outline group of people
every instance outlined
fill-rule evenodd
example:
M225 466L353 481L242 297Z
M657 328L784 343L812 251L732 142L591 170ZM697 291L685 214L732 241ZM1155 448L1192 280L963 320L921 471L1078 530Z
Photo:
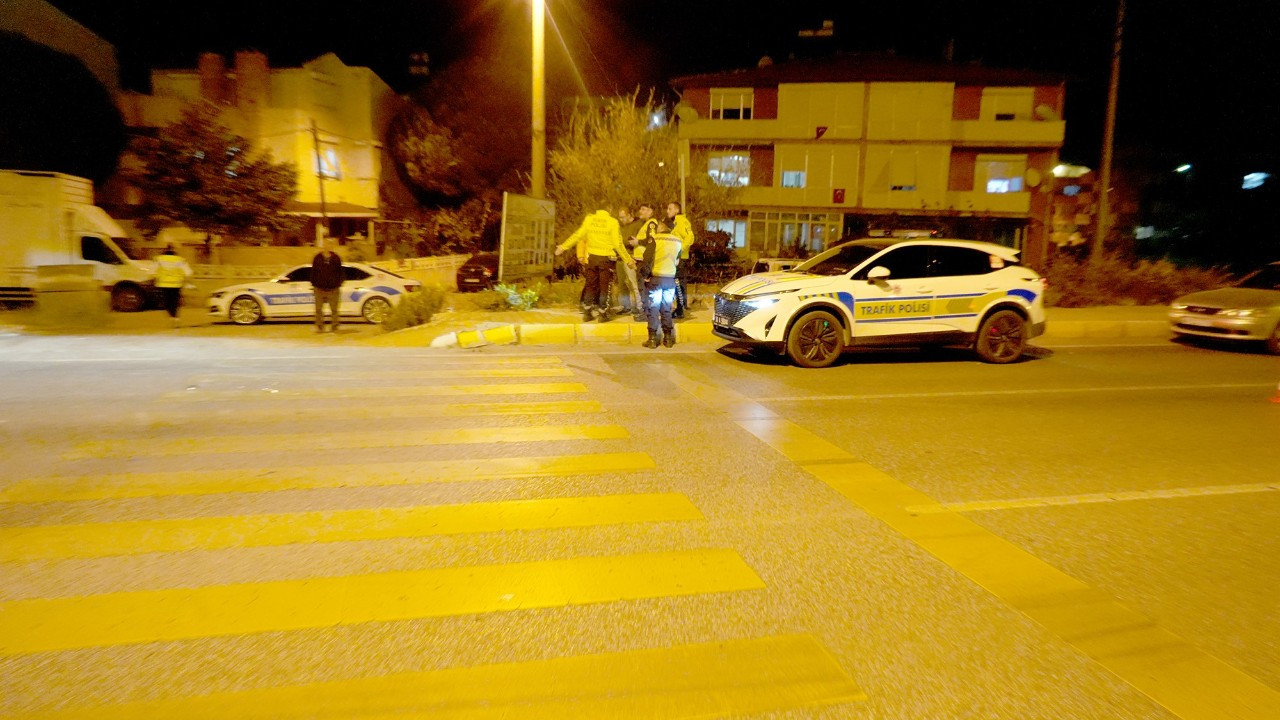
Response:
M653 205L641 203L633 216L630 207L619 207L614 215L603 209L588 215L579 228L555 250L557 257L571 248L576 248L578 259L584 269L583 321L608 322L613 308L611 289L616 272L624 307L628 300L634 319L647 321L649 337L644 347L673 346L675 342L673 319L684 316L686 304L684 269L693 240L692 227L678 202L667 203L665 220L655 219Z

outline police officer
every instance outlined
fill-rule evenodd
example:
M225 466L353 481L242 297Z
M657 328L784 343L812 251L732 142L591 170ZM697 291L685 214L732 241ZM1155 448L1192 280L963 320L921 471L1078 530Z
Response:
M693 231L689 220L683 213L680 203L672 201L666 206L667 224L670 228L670 233L678 238L682 244L679 261L676 273L676 304L673 316L677 318L683 318L687 307L687 291L685 283L686 268L690 254L690 249L694 241Z
M609 293L615 255L623 260L628 267L634 267L635 263L623 243L618 221L605 210L601 209L586 217L580 227L565 241L558 246L555 252L557 256L572 247L585 247L587 255L585 272L584 307L583 321L588 321L594 317L600 322L607 322L610 302Z
M668 348L675 344L675 335L672 315L676 286L676 271L682 247L681 238L669 233L658 233L646 241L644 256L652 274L648 284L648 339L643 346L647 348L657 348L659 343Z
M157 265L155 285L161 291L164 308L171 318L174 328L179 326L178 310L180 305L181 292L192 271L187 262L176 253L171 243L156 260Z

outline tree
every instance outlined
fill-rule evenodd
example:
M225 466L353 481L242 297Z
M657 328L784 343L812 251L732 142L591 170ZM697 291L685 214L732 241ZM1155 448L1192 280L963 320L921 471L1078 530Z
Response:
M555 201L562 234L568 234L584 216L598 209L612 209L619 205L633 207L642 202L656 203L655 211L662 218L666 203L680 198L677 130L673 124L651 125L652 116L663 111L650 97L641 103L634 97L612 97L601 105L579 107L574 110L554 150L550 153L549 194ZM717 185L705 174L692 173L685 179L689 206L686 211L695 227L700 227L706 219L722 215L729 208L734 189Z
M454 146L453 135L449 129L436 123L427 110L415 104L407 104L393 120L389 132L391 153L403 180L414 190L420 201L437 202L457 199L463 193L460 165Z
M138 226L149 235L179 222L196 231L232 240L270 233L290 227L296 221L282 213L285 204L297 194L296 167L291 163L275 163L267 153L255 154L246 138L236 135L220 122L218 106L200 102L185 109L180 120L164 128L153 138L140 138L133 148L141 166L131 174L130 180L141 192L143 199Z

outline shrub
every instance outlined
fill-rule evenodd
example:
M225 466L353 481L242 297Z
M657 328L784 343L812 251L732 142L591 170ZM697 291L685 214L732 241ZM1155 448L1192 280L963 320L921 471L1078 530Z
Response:
M447 291L440 287L434 286L423 286L419 291L406 294L394 308L382 325L383 331L392 331L420 325L430 322L435 313L443 307Z
M1047 274L1049 285L1046 298L1047 305L1062 307L1082 307L1098 305L1153 305L1164 304L1183 294L1225 285L1230 282L1230 274L1221 268L1180 267L1166 260L1133 262L1116 255L1107 255L1094 265L1087 259L1076 259L1061 253L1053 259Z
M475 301L479 308L492 311L515 310L520 311L530 309L536 305L539 299L539 293L537 289L521 289L515 286L499 284L492 289L481 291L476 294Z

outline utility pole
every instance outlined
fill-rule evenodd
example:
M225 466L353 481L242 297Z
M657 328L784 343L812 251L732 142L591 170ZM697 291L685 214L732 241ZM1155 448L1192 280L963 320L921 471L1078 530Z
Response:
M1101 261L1104 251L1104 244L1111 225L1109 194L1111 182L1115 126L1125 8L1125 0L1117 0L1117 12L1114 32L1113 51L1111 65L1102 150L1098 192L1098 207L1095 238L1090 256L1090 263L1095 264Z
M531 153L532 159L530 191L532 196L539 199L545 198L546 148L545 71L545 0L532 0L532 70L531 74L532 120L532 144Z
M316 165L316 172L319 190L322 224L326 237L327 235L329 226L325 196L324 179L324 167L320 145L319 134L316 122L312 117L311 122L310 131L313 139L313 143Z

